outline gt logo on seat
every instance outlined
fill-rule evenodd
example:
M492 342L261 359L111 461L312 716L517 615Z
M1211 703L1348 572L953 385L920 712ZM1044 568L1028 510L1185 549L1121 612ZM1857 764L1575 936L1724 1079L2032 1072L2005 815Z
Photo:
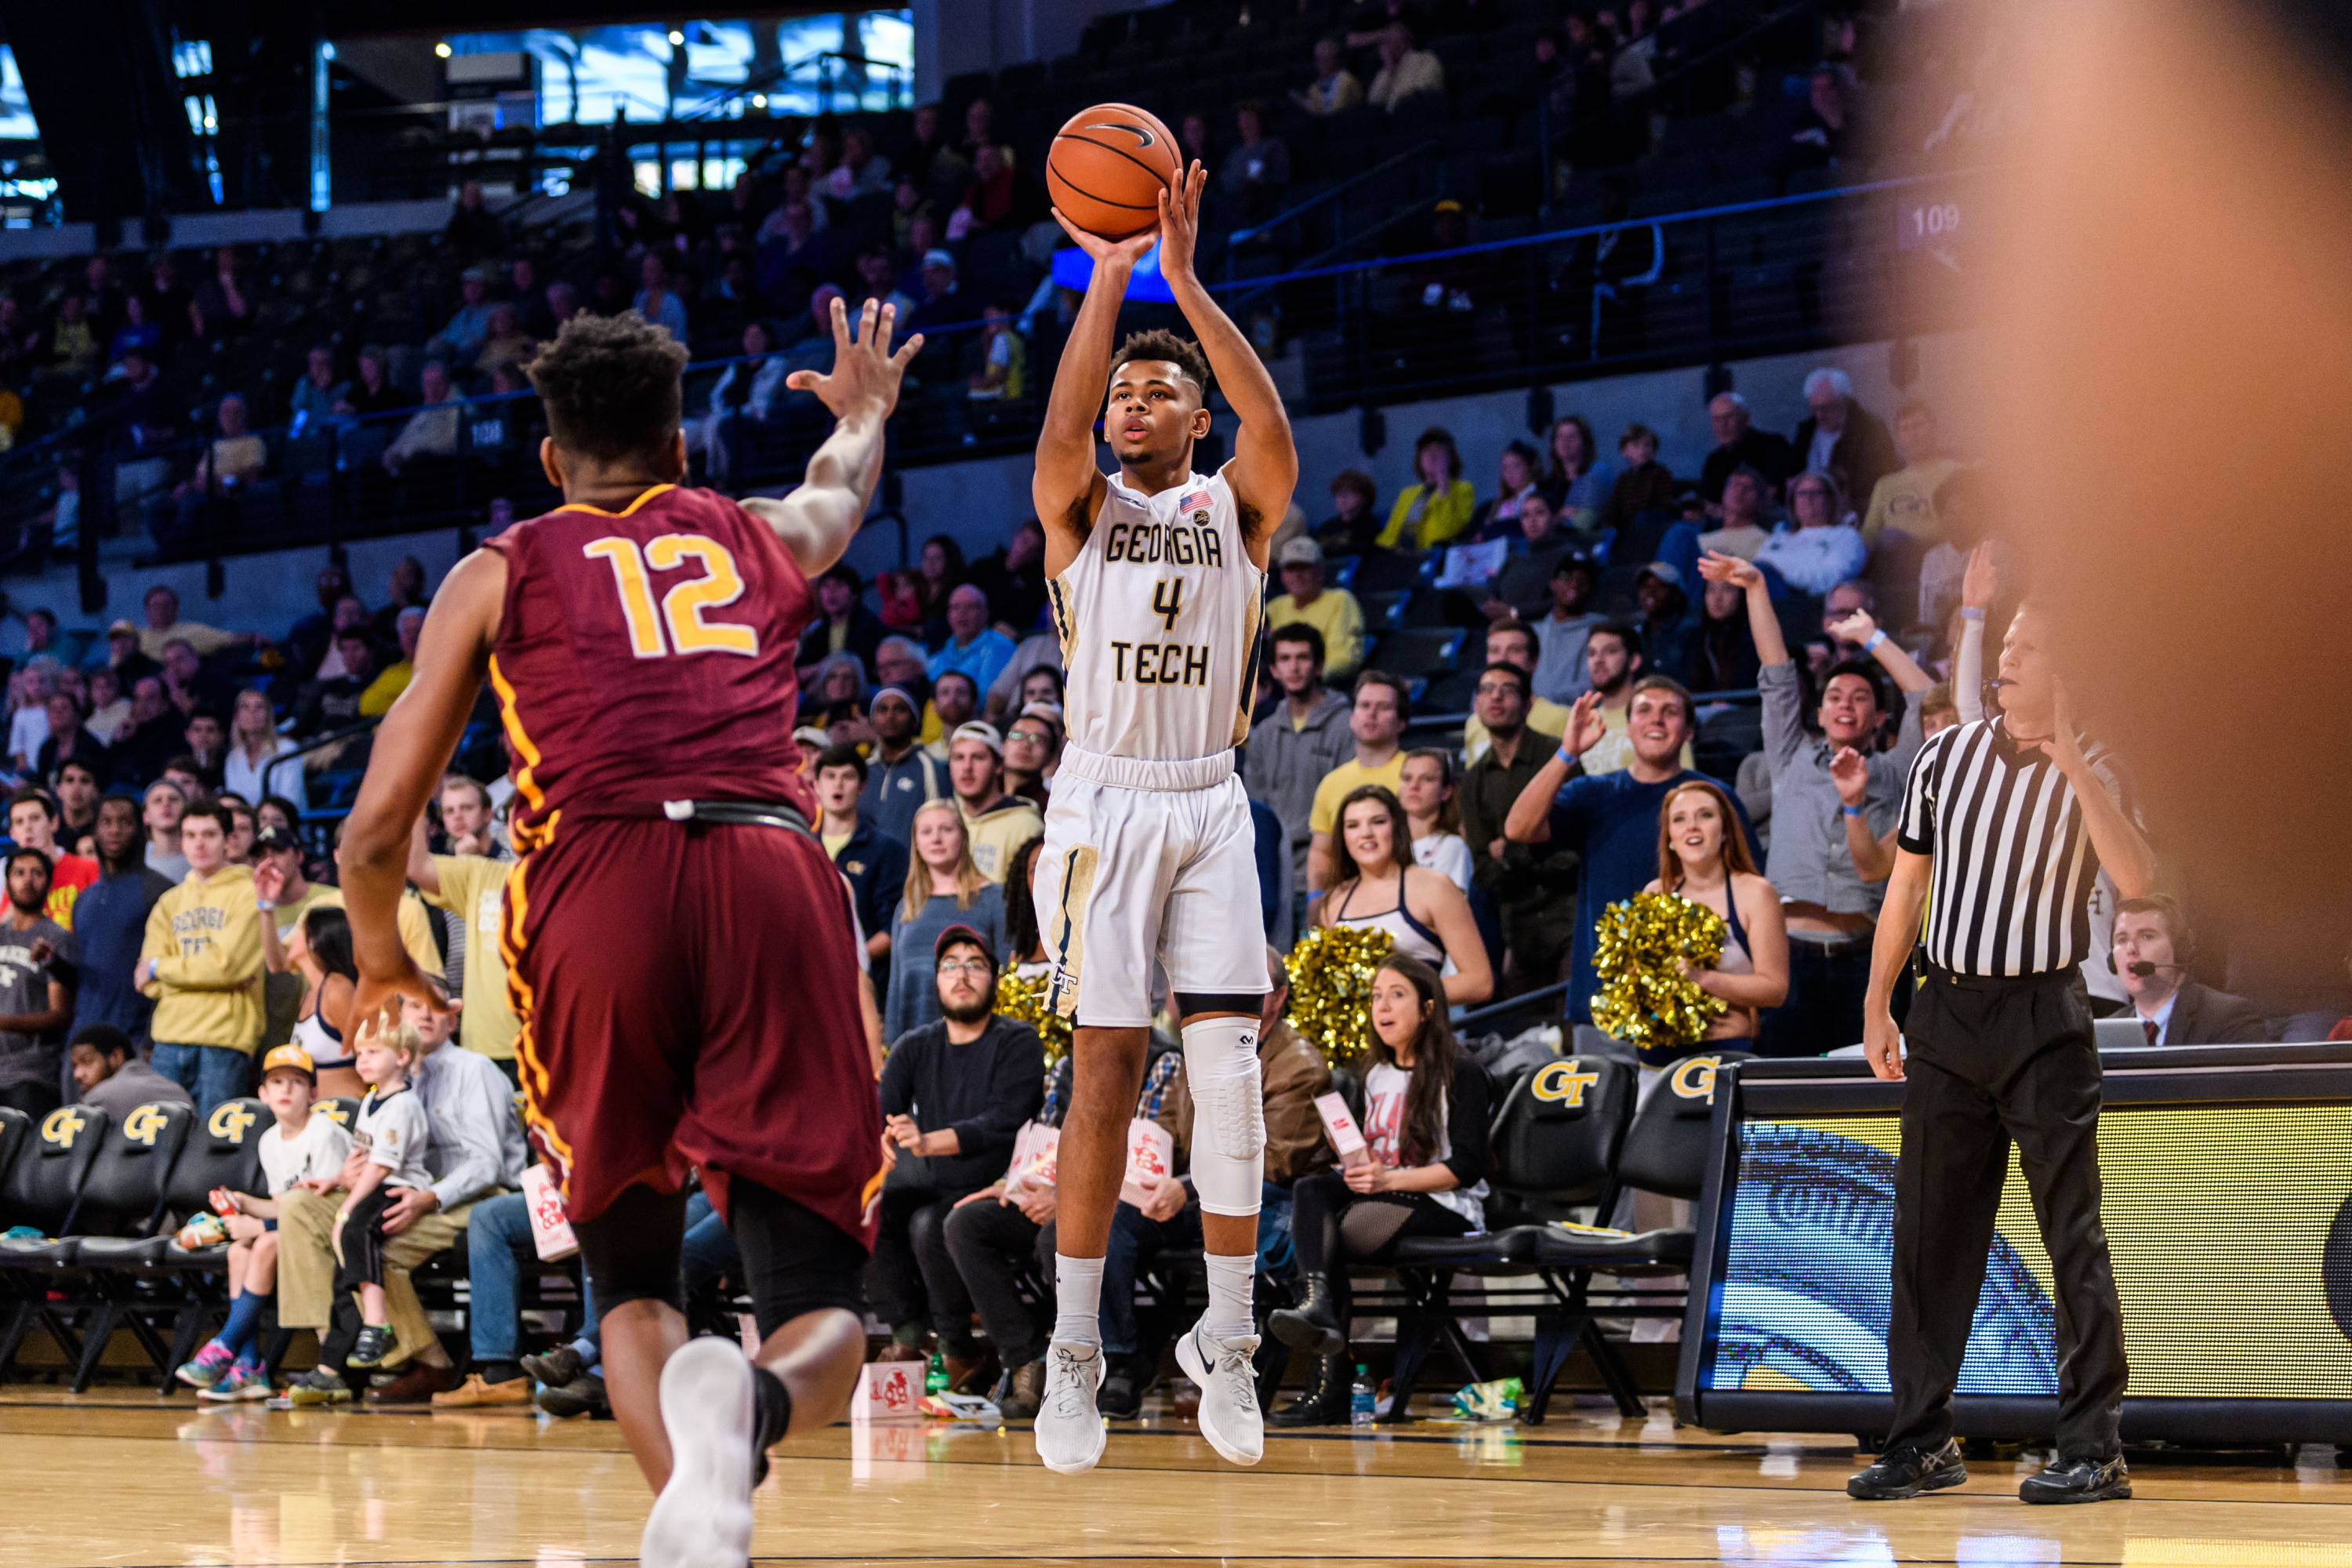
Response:
M41 1123L40 1135L43 1141L62 1149L70 1149L76 1138L87 1124L87 1119L72 1108L62 1108L49 1113Z
M1688 1100L1704 1100L1711 1101L1716 1074L1721 1064L1718 1056L1699 1056L1688 1058L1676 1065L1670 1079L1671 1089L1677 1097Z
M350 1119L343 1108L331 1100L322 1100L313 1103L310 1114L325 1117L340 1125L348 1126Z
M257 1121L256 1113L236 1101L226 1101L216 1107L207 1122L207 1131L210 1137L225 1140L233 1145L241 1145L247 1130Z
M1535 1076L1530 1084L1530 1091L1537 1100L1548 1101L1561 1101L1572 1108L1581 1108L1586 1090L1597 1083L1601 1075L1596 1071L1580 1071L1576 1058L1544 1065Z
M145 1104L135 1108L125 1119L121 1130L125 1139L152 1148L159 1133L168 1123L169 1119L158 1105Z

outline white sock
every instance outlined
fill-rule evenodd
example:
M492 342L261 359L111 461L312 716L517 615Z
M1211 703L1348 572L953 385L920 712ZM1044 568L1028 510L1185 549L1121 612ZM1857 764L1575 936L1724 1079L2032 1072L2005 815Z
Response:
M1204 1253L1209 1305L1200 1325L1208 1333L1223 1340L1245 1337L1255 1331L1252 1310L1254 1279L1258 1260L1255 1253L1237 1257Z
M1055 1285L1056 1316L1051 1337L1054 1342L1081 1343L1099 1347L1102 1342L1099 1319L1104 1258L1074 1258L1057 1253L1055 1258Z

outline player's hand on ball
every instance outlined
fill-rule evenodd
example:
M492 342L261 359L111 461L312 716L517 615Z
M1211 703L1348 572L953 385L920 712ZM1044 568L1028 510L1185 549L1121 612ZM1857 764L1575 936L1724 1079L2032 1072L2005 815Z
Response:
M895 326L896 308L869 298L861 309L859 328L853 341L845 302L837 296L830 305L835 351L832 371L824 374L809 370L793 371L786 379L788 388L814 393L838 419L861 410L885 419L894 410L906 368L925 342L921 332L912 335L893 353L890 345Z
M1162 190L1159 197L1160 213L1160 271L1164 279L1192 276L1199 230L1200 205L1208 173L1197 159L1180 175L1173 190Z
M1103 238L1077 226L1056 207L1052 209L1052 215L1067 235L1098 265L1107 262L1119 263L1130 268L1161 238L1159 229L1152 226L1121 239L1114 240Z

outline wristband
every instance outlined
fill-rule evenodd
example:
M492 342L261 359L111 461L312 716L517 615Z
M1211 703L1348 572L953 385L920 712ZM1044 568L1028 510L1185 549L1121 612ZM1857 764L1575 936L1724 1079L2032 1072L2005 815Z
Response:
M1563 745L1556 752L1556 760L1572 766L1577 764L1580 760L1580 754L1570 751Z
M1848 805L1842 805L1843 815L1848 817L1859 817L1865 815L1865 807Z
M274 911L277 906L275 901L257 900L257 906L259 910L266 911Z
M1881 627L1874 631L1862 646L1865 653L1874 652L1879 647L1888 641L1888 634Z
M1986 610L1979 606L1963 605L1959 613L1965 620L1982 624L1986 618Z

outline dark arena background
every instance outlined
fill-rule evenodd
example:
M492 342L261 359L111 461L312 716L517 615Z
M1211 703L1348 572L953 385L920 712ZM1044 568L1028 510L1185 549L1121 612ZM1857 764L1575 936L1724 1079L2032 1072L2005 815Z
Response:
M685 346L682 483L740 498L786 494L835 420L785 380L826 370L834 300L924 332L843 565L815 584L796 710L772 720L798 742L866 941L883 1109L909 1119L866 1282L868 1360L848 1416L775 1448L754 1497L760 1560L961 1563L2352 1564L2352 11L2322 0L927 0L690 18L594 0L0 2L0 658L7 667L8 907L0 918L0 1563L541 1565L635 1563L650 1496L612 1418L594 1305L523 1132L530 1066L501 942L532 761L485 688L415 838L401 935L496 1069L488 1128L436 1110L433 1212L386 1243L393 1342L372 1369L279 1131L332 1189L367 1087L335 1058L355 976L334 851L443 580L478 547L560 504L527 365L574 318L638 311ZM1091 272L1048 210L1055 129L1092 104L1148 110L1208 173L1195 268L1281 395L1299 482L1276 536L1240 764L1297 1078L1269 1072L1257 1314L1331 1283L1302 1269L1291 1191L1359 1126L1394 1172L1364 1009L1370 950L1316 929L1390 905L1454 976L1450 1032L1489 1110L1451 1138L1445 1233L1341 1256L1344 1351L1294 1349L1268 1328L1256 1357L1264 1460L1221 1461L1172 1346L1204 1300L1192 1121L1172 1016L1155 1027L1103 1310L1109 1443L1092 1475L1044 1468L1031 1437L1055 1309L1055 1142L1070 1032L1046 999L1052 912L1028 877L1070 724L1062 637L1030 496L1040 426ZM2155 898L2085 890L2082 973L2104 1077L2102 1212L2131 1364L2119 1412L2135 1495L2095 1508L2034 1508L2067 1363L2053 1265L2013 1155L1953 1402L1965 1486L1863 1503L1846 1479L1881 1452L1903 1085L1862 1056L1863 974L1922 734L2000 711L2002 639L2025 607L2153 852ZM1609 730L1576 766L1650 782L1680 765L1749 825L1785 938L1743 925L1778 1002L1678 1034L1623 994L1712 1005L1717 946L1602 959L1580 925L1679 854L1655 803L1616 836L1510 811L1597 690ZM752 1334L744 1267L698 1193L683 1248L695 1334ZM998 978L986 1048L946 1034L933 943L975 927ZM1380 879L1339 818L1362 784L1395 791L1413 842ZM1643 762L1635 687L1669 676L1687 696L1684 754ZM1186 329L1156 250L1135 269L1118 330ZM887 1057L912 1048L997 1052L994 1071L930 1079L922 1104ZM1234 453L1234 419L1213 396L1195 469ZM663 919L665 889L607 912L623 931Z

